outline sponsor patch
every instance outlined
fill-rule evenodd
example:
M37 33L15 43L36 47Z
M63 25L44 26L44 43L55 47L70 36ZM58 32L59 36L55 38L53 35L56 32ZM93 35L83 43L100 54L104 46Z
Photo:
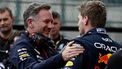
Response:
M27 49L26 48L22 48L17 50L18 52L19 57L21 61L23 61L27 59L28 56L29 58L29 54L27 53Z
M72 61L68 61L65 66L70 67L74 65Z

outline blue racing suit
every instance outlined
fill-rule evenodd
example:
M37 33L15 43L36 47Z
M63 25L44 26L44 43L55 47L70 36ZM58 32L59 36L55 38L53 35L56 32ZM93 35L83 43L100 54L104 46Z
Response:
M75 39L74 38L75 43L82 44L80 45L84 46L85 50L83 54L81 54L74 59L69 62L69 65L67 62L66 66L68 67L68 64L70 68L68 69L104 69L110 56L112 55L112 53L116 52L118 50L122 49L122 46L116 42L111 39L106 33L106 30L103 28L95 28L91 30L86 33L86 34Z
M66 62L64 61L61 54L57 54L52 48L53 47L46 46L46 44L44 43L40 44L40 47L38 47L42 49L40 49L34 48L37 46L34 46L33 41L31 38L30 39L26 33L22 33L18 40L16 41L10 51L10 60L13 65L11 68L12 69L56 69L60 68L65 65ZM49 39L47 38L45 36L45 39L47 39L47 43Z

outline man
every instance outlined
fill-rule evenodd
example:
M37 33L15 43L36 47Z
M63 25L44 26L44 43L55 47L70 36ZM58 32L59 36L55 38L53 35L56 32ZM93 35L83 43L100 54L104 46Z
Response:
M11 49L10 55L10 59L12 63L15 67L14 69L16 68L19 69L50 69L55 69L60 68L65 65L66 61L67 61L73 57L79 55L79 53L82 53L84 49L82 48L84 47L77 48L77 45L79 44L73 44L73 42L71 42L68 44L67 45L63 52L59 54L58 55L53 47L53 44L52 44L50 39L48 38L51 28L52 30L53 24L53 18L50 10L50 6L47 4L43 3L39 4L37 3L33 3L28 7L24 13L24 22L26 30L26 31L22 33L18 40L14 43L14 45Z
M61 23L60 18L60 14L58 12L54 11L52 13L54 21L53 22L54 25L52 29L51 28L50 37L54 42L55 46L55 48L58 52L62 52L61 51L67 43L69 40L64 37L64 36L60 34Z
M8 7L3 7L1 8L0 9L0 57L1 55L0 60L0 68L5 69L7 69L9 66L8 54L10 47L12 44L14 40L13 40L15 36L19 34L18 31L13 30L13 22L14 20L13 15L11 11Z
M112 53L116 52L118 50L122 49L122 46L111 39L107 34L105 29L106 19L106 9L104 3L100 1L86 1L88 2L84 2L81 4L79 9L80 13L78 17L79 21L78 20L79 31L81 35L81 36L75 39L74 38L75 43L76 43L80 44L84 46L85 50L83 54L76 57L72 64L72 66L70 65L69 67L72 69L104 69L110 56L112 55Z
M122 50L120 50L114 53L113 54L109 59L107 65L105 69L122 69L122 64L121 66L122 62Z

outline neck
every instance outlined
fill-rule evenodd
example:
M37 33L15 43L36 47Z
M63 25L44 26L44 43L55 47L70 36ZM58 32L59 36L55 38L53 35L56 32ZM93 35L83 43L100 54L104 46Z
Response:
M13 30L11 30L4 32L0 32L0 36L5 39L7 39L13 34Z
M56 39L61 35L59 34L55 34L57 35L53 35L49 36L51 37L51 39L55 40Z
M86 27L85 32L85 34L89 31L95 27L88 26L90 27Z

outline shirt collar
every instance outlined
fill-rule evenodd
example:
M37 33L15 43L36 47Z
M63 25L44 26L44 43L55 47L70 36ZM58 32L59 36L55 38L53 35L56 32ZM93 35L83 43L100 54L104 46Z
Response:
M92 29L85 34L85 35L96 34L107 34L106 31L106 29L104 28L94 28Z

